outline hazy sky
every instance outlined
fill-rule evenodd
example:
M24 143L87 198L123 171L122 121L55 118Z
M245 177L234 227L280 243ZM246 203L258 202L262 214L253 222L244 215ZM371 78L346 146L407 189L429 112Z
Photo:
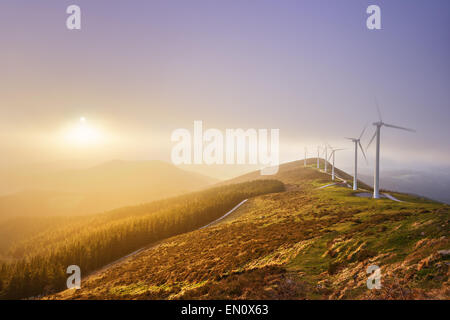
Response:
M216 128L280 128L281 160L290 160L303 156L303 147L315 148L317 144L327 141L334 146L350 148L338 157L337 166L350 167L352 163L351 143L344 140L343 136L357 136L367 122L377 121L374 96L379 100L384 120L390 123L415 128L416 134L386 128L382 130L382 166L420 169L431 164L447 168L450 161L450 0L421 1L405 0L390 1L246 0L209 1L187 0L172 1L42 0L1 0L0 5L0 133L1 165L70 160L98 162L114 158L170 160L170 133L177 128L192 128L193 120L203 120L204 126ZM102 133L101 143L89 146L73 146L62 138L66 129L78 121L81 116ZM66 7L71 4L80 5L82 12L82 31L68 31L65 25ZM369 4L379 4L382 15L382 30L371 31L366 28L366 9ZM365 146L374 130L371 125L363 139ZM373 166L373 147L369 157Z

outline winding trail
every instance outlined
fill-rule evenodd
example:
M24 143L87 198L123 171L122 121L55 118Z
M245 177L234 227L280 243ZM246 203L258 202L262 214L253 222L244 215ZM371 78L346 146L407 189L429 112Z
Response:
M239 208L242 205L249 200L247 199L245 199L237 205L232 209L226 213L226 214L212 222L196 230L202 230L200 229L206 228L222 220Z
M321 189L335 185L343 185L349 187L347 188L351 188L351 187L346 180L340 177L335 173L335 178L341 181L341 183L337 182L331 183L317 188L317 189ZM331 176L332 176L332 174L319 169L320 172L327 174Z
M335 185L339 184L337 183L330 183L332 184L328 184L317 188L317 189L321 189Z
M398 199L391 195L387 193L383 193L383 195L385 195L388 199L398 202L405 202L403 201Z
M133 252L114 261L102 267L101 268L90 273L84 277L82 277L82 280L85 280L90 277L95 276L112 266L124 261L129 258L138 254L143 251L157 246L167 239L163 239L153 243L147 246L141 248ZM249 199L245 199L238 204L222 216L210 223L206 225L199 228L193 230L188 232L200 230L211 226L224 219L244 204Z

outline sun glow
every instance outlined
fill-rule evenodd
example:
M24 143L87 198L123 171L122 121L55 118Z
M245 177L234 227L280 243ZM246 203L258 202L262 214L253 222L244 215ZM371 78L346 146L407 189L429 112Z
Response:
M95 145L101 142L102 137L99 129L96 128L90 124L88 122L85 117L81 117L78 123L70 126L65 130L66 132L65 136L67 141L73 144L81 146L86 146Z

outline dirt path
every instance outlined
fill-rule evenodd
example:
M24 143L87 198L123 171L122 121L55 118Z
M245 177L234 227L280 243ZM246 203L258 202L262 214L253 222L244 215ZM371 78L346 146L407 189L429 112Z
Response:
M380 193L380 197L383 198L385 198L393 201L400 202L407 202L398 199L391 195L387 193ZM353 194L358 197L372 198L373 197L373 193L369 192L360 192L360 193Z
M226 214L212 222L196 230L202 230L200 229L206 228L222 220L239 208L242 205L249 200L247 199L245 199L237 205L232 209L226 213Z
M83 281L96 276L107 269L112 266L120 263L130 258L135 256L141 252L155 247L163 243L166 239L161 240L139 249L131 253L112 262L104 266L97 270L90 273L84 277L81 277ZM234 207L229 211L219 218L208 224L204 226L191 231L191 232L203 229L211 226L219 222L231 214L244 204L249 199L245 199Z
M321 189L335 185L339 184L337 183L330 183L332 184L328 184L317 188L317 189Z
M398 202L405 202L403 201L398 199L391 195L387 193L383 193L383 195L385 195L388 199Z

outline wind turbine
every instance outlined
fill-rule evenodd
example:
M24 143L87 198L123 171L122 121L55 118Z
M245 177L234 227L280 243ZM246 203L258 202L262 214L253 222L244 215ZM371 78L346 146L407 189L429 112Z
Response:
M327 172L327 163L328 155L327 144L325 144L324 147L325 152L324 165L324 171Z
M353 190L357 190L357 168L358 150L358 146L359 146L366 161L367 164L367 159L363 148L360 141L367 127L367 124L362 131L359 137L360 138L350 138L346 137L346 139L348 139L355 143L355 156L354 171L353 186Z
M306 167L306 163L307 151L307 147L305 147L304 150L304 167Z
M320 152L320 146L318 146L317 149L317 167L319 170L320 166L319 162Z
M335 178L335 152L338 151L345 150L343 149L336 149L330 148L332 149L331 151L330 158L332 158L332 179L334 182Z
M373 198L378 200L380 196L379 191L379 173L380 151L380 130L382 126L403 130L411 132L415 132L415 130L398 126L385 123L382 120L381 113L377 102L376 100L376 105L379 118L378 122L373 123L374 126L376 126L376 130L368 145L366 149L368 149L376 136L376 162L374 176L374 189Z

